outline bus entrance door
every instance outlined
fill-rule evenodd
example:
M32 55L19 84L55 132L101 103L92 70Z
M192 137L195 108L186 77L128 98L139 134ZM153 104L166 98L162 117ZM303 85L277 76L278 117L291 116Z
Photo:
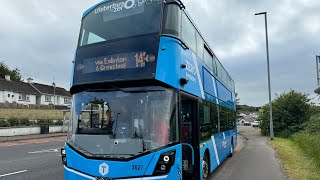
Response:
M197 117L198 105L197 100L189 99L191 98L182 97L181 100L181 128L182 128L181 132L182 152L182 157L183 179L198 179L197 176L198 173L195 172L199 172L196 164L197 164L198 149L199 146L196 144L200 144L197 141L196 132L197 120L196 122Z

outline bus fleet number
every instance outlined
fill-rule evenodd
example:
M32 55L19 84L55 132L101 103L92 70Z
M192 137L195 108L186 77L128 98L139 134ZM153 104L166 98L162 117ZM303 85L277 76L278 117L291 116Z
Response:
M143 169L143 165L132 165L132 170L138 170L139 171Z

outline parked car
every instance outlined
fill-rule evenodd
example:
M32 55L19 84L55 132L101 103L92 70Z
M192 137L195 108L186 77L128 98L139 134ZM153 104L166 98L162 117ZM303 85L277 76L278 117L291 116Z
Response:
M260 122L259 121L255 121L252 123L252 127L259 127Z

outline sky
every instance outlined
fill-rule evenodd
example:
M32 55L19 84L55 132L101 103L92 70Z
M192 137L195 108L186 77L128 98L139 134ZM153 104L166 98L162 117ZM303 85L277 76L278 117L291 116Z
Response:
M196 0L183 0L186 9L217 56L236 83L236 91L238 92L241 104L260 106L268 103L267 64L266 57L265 25L263 16L254 16L255 13L266 11L268 15L268 23L270 58L271 79L272 99L277 95L292 89L309 94L311 98L316 98L314 92L317 86L316 81L316 65L315 56L320 54L320 1L314 0ZM25 80L30 77L36 82L49 84L55 81L57 85L69 89L70 85L73 60L81 22L82 13L91 6L99 2L101 0L53 0L30 0L26 1L16 0L0 0L0 61L4 61L11 68L19 68Z

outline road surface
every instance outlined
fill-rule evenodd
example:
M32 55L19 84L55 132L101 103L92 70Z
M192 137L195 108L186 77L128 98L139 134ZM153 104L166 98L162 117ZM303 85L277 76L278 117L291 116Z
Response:
M268 145L266 137L262 137L259 132L258 129L249 127L242 127L241 129L239 128L241 134L247 139L244 143L244 147L238 152L236 152L232 158L229 158L224 161L219 168L215 170L213 174L210 176L209 180L272 180L281 180L286 179L282 172L279 164L276 158L274 150Z
M59 150L64 144L65 137L58 137L54 138L50 138L39 140L33 140L14 142L0 143L0 179L3 180L56 180L63 179L63 167L61 163L61 158Z

